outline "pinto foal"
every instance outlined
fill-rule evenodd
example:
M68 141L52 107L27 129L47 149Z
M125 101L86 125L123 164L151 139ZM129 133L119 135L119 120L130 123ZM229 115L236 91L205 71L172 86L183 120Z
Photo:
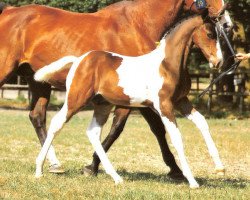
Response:
M65 68L67 63L73 63L68 74L66 82L66 99L62 108L53 118L48 131L48 135L40 153L36 161L36 177L42 176L43 164L48 150L53 140L55 135L69 119L90 101L94 101L97 96L101 96L111 104L95 104L94 102L94 113L93 118L87 130L87 134L104 167L105 171L112 176L116 184L122 182L122 178L118 175L108 159L100 142L100 136L102 128L108 117L113 104L134 107L150 107L159 114L170 136L172 142L177 151L184 174L189 182L191 188L200 187L194 178L186 160L180 132L176 125L175 117L173 111L175 100L181 98L183 94L178 91L179 84L186 84L182 80L188 70L182 65L187 56L186 46L190 47L193 41L205 34L207 36L211 30L211 24L206 24L201 16L194 16L184 20L163 37L158 48L151 52L142 56L135 57L123 56L115 53L102 51L91 51L79 57L69 56L65 57L38 71L35 75L36 81L50 81L50 77L54 72L59 71ZM218 58L216 46L216 40L207 37L207 41L202 42L209 47L210 55L206 55L214 65L218 65L221 61L222 57ZM188 81L187 85L191 84Z

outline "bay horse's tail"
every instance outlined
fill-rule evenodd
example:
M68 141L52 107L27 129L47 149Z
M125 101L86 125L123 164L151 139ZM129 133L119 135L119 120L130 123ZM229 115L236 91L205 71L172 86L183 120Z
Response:
M49 80L51 76L52 75L57 72L64 69L71 68L69 67L73 66L68 64L73 63L78 59L78 57L72 56L66 56L46 66L45 66L37 71L34 76L34 79L39 82L45 82Z
M5 2L0 2L0 15L6 6L7 8L7 4L3 3Z

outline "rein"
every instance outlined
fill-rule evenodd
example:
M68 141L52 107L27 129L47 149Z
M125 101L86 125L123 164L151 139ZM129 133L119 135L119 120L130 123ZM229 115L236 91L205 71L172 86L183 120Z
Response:
M206 93L211 89L209 88L213 88L211 87L223 78L223 77L232 73L235 72L241 62L242 61L238 61L232 65L231 66L229 69L221 73L217 78L213 80L210 84L202 93L198 95L199 98L203 97L205 94Z
M223 78L225 76L234 73L238 67L240 65L241 61L238 61L231 65L230 68L220 74L219 75L216 79L213 80L210 84L202 93L198 95L198 98L200 98L204 96L206 92L208 92L212 86ZM232 57L236 57L235 51L234 51L230 42L225 32L223 27L218 20L216 23L216 27L217 33L221 34L218 36L221 36L222 35L228 46L232 54Z

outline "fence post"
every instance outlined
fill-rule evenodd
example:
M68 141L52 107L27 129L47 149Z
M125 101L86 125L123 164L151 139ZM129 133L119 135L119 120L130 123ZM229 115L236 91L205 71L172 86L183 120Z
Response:
M242 114L244 109L244 102L245 88L246 90L245 86L246 78L246 74L244 73L242 73L241 82L239 86L240 98L239 106L240 114Z
M208 115L209 114L211 113L212 101L213 89L213 85L210 89L209 87L209 94L207 104ZM212 70L209 75L209 79L211 83L212 82L214 78L214 74Z

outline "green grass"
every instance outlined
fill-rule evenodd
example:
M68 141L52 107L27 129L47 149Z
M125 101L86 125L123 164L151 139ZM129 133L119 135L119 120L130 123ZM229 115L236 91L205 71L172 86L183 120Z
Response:
M27 111L10 111L0 110L0 199L130 199L210 199L249 199L250 193L250 173L249 169L250 163L249 152L250 132L249 119L240 120L212 119L208 120L213 137L227 170L226 174L223 178L213 174L214 166L201 136L193 124L185 119L179 118L178 123L183 136L186 154L193 172L201 187L195 190L190 190L187 183L177 183L168 179L166 175L169 170L163 163L158 145L153 135L142 117L138 115L131 115L123 133L108 154L111 161L119 173L124 179L124 184L116 187L110 176L106 175L101 166L101 173L96 177L86 177L80 174L81 167L91 162L93 149L88 140L85 131L93 112L82 112L75 116L64 128L54 142L58 157L67 171L64 175L54 175L48 173L48 163L45 164L44 177L39 180L34 179L35 165L35 160L41 148L35 133L29 121ZM103 132L104 137L108 132L112 119L110 118ZM49 112L49 122L55 112Z

